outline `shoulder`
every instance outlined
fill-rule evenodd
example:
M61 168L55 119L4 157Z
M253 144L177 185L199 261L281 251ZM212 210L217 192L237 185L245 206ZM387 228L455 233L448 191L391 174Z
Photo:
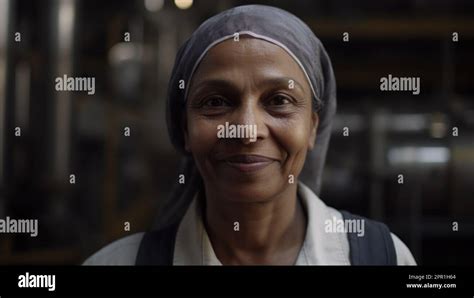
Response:
M417 265L415 260L412 254L408 248L395 234L391 233L391 236L394 244L397 257L397 264L400 265Z
M352 227L357 229L357 222L352 222L352 219L363 219L359 228L363 229L359 232L363 235L367 232L371 231L372 239L379 240L382 234L384 240L392 240L397 260L397 265L416 265L416 262L412 254L408 248L395 234L391 233L388 226L381 222L358 215L347 212L342 210L338 210L324 204L324 203L314 192L301 182L299 182L299 193L309 211L314 218L323 218L329 221L329 224L334 224L342 220L345 224L346 219L349 219L348 225L352 223ZM350 247L348 236L347 232L343 234L339 234L346 236L337 238L340 248L341 254L349 263ZM318 223L321 225L326 225L324 221ZM321 235L327 235L327 233L321 233Z
M399 237L392 233L387 225L381 222L361 216L348 213L349 212L342 211L344 216L348 215L352 218L357 218L362 219L366 224L364 228L364 233L369 231L371 235L377 237L368 238L374 240L379 240L381 235L385 234L386 236L381 238L392 242L394 251L396 256L396 265L416 265L416 262L412 254L408 248ZM368 243L373 243L370 239Z
M136 256L142 239L145 233L137 233L132 235L122 238L111 243L101 249L88 258L83 264L84 265L135 265Z

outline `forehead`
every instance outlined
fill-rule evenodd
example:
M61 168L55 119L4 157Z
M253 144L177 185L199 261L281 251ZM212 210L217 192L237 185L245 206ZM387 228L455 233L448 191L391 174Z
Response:
M235 80L248 78L259 79L264 79L267 77L288 77L293 79L303 86L309 92L310 88L303 71L296 62L284 49L270 42L255 38L244 36L240 36L239 41L235 41L231 38L216 45L208 51L198 67L193 78L193 85L198 82L209 78L230 79Z

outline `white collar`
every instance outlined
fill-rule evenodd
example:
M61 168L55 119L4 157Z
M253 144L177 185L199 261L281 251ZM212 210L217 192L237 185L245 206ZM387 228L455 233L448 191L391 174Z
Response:
M302 201L307 216L308 222L305 239L297 259L296 265L350 265L349 254L349 244L345 233L325 233L325 222L333 220L333 218L342 219L342 215L336 210L327 206L306 186L300 182L298 184L298 194ZM197 200L195 196L180 225L178 231L175 244L173 265L222 265L216 256L209 238L204 226Z

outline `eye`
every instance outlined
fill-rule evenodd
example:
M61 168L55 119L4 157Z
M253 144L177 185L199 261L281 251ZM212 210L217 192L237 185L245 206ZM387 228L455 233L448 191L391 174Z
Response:
M288 96L280 94L277 94L273 96L268 100L267 104L273 106L279 106L286 105L290 103L291 103L291 99Z
M229 105L226 99L221 96L211 96L202 101L204 102L201 104L205 107L215 108L216 107L228 106Z

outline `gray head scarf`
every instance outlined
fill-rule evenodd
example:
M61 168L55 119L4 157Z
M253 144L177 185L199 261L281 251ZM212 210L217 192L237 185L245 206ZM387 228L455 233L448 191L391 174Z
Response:
M185 115L185 106L188 87L193 75L202 59L211 48L220 42L234 37L236 33L264 40L280 46L296 61L308 79L313 95L313 108L319 112L319 125L314 149L307 154L305 165L299 179L313 190L318 195L320 191L321 177L331 132L331 122L336 110L336 87L334 75L330 60L321 42L313 33L309 27L298 18L288 12L278 8L260 5L246 5L233 8L220 13L212 17L203 23L179 49L169 83L167 99L167 116L168 132L173 145L184 155L180 174L184 174L186 183L177 185L174 190L170 199L155 223L155 227L163 226L175 222L181 218L193 197L202 186L202 180L191 156L184 151L184 137L182 133L181 124ZM180 84L184 82L185 87L180 89Z

